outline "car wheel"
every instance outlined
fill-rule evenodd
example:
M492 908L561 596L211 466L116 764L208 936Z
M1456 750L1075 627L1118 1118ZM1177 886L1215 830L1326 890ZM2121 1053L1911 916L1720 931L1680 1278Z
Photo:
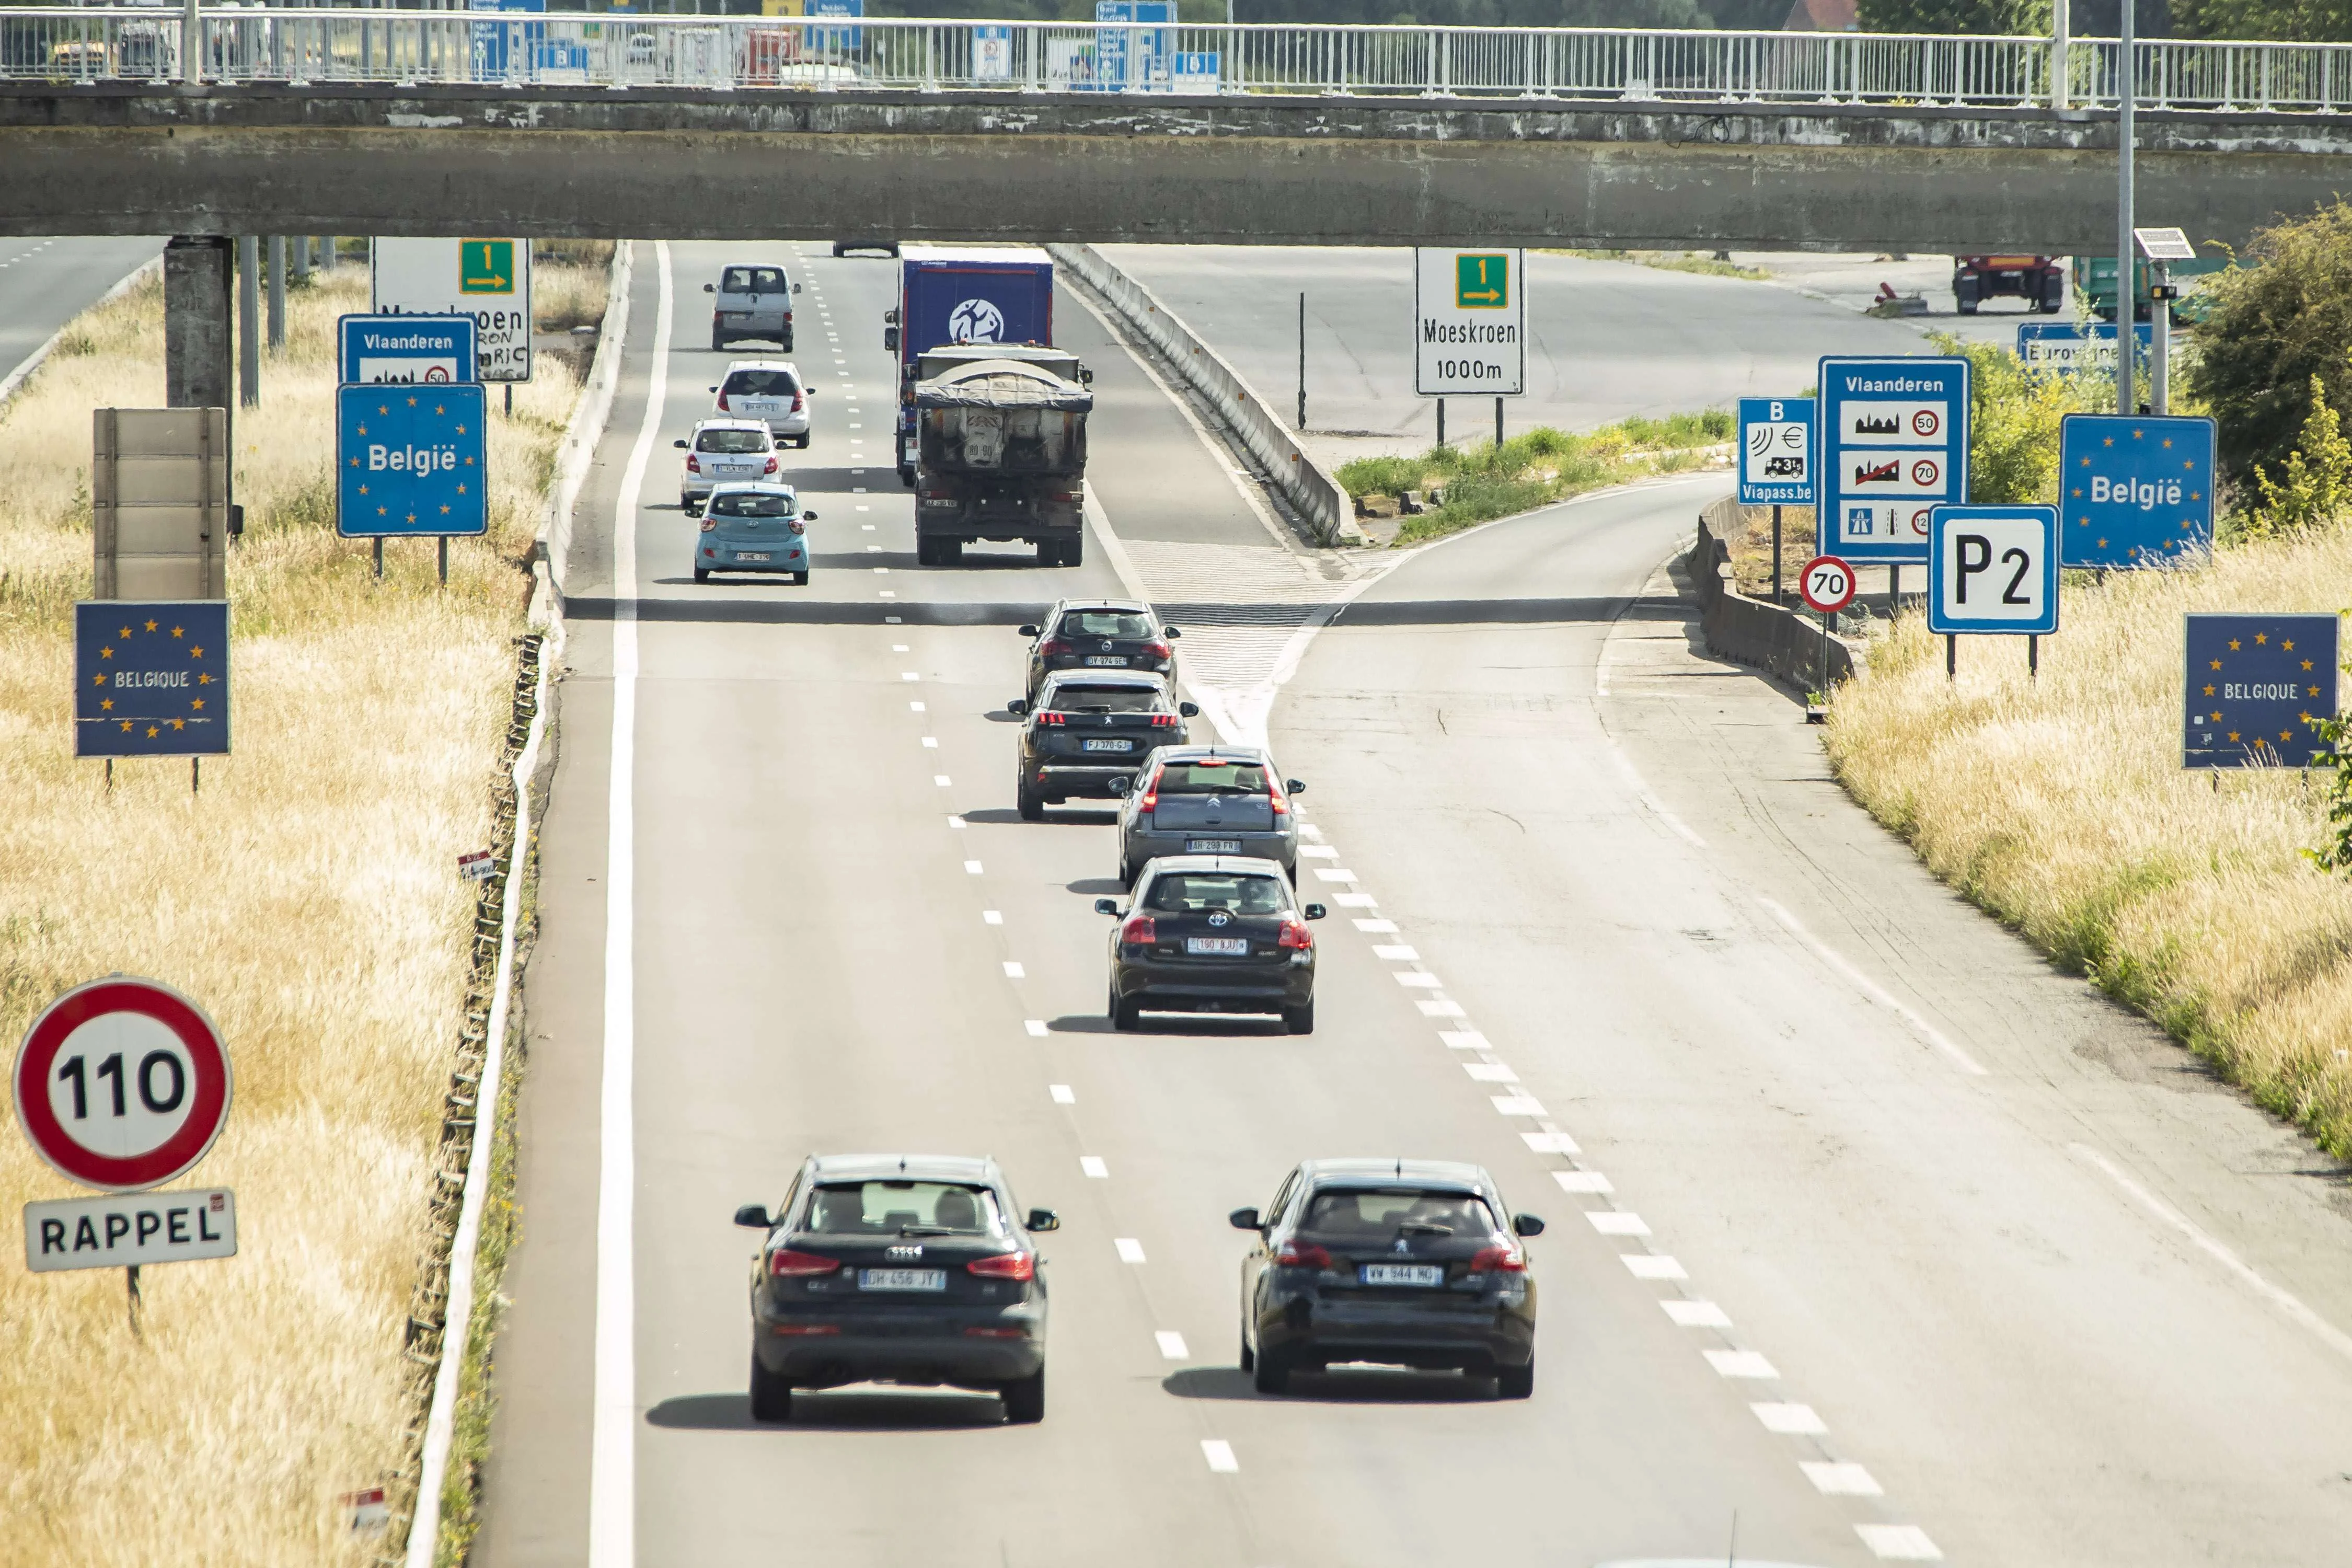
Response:
M962 540L950 538L939 541L939 551L941 565L960 565L964 543Z
M803 586L808 584L810 578L810 574L806 571L799 571L790 574L793 585Z
M789 353L793 352L793 335L788 332L783 335L781 341L782 349L783 353Z
M1286 1359L1263 1352L1255 1360L1253 1386L1260 1394L1279 1395L1287 1392L1289 1378L1289 1368Z
M791 1386L780 1374L769 1373L761 1363L755 1352L752 1355L750 1385L751 1414L754 1421L764 1423L782 1423L789 1420L791 1412Z
M1076 567L1083 564L1084 553L1084 539L1082 533L1073 536L1063 543L1058 564L1065 567Z
M1132 889L1139 874L1140 867L1139 863L1122 858L1119 868L1119 879L1122 887Z
M796 448L804 450L809 448L813 437L811 434L802 434L795 441Z
M707 582L709 574L707 569L698 566L693 569L693 580L698 584Z
M912 468L901 467L898 472L903 486L907 488L913 488L916 481L916 472Z
M719 352L724 352L728 345L728 341L715 331L711 339L711 351L715 353Z
M1139 999L1120 998L1114 991L1109 1000L1108 1010L1115 1032L1134 1032L1141 1027L1141 1010Z
M917 556L919 566L932 566L938 564L934 542L922 536L919 533L917 537Z
M1293 1035L1308 1035L1314 1032L1315 1007L1312 997L1305 1005L1293 1008L1287 1007L1281 1010L1286 1033Z
M1239 1362L1240 1371L1250 1372L1254 1370L1255 1363L1255 1355L1244 1333L1241 1341L1239 1353Z
M1045 1412L1045 1368L1041 1368L1028 1377L1005 1384L1000 1391L1008 1424L1034 1424L1042 1421Z
M835 258L842 258L845 253L841 244L836 241L832 247L832 254Z
M1534 1384L1534 1363L1531 1355L1529 1361L1522 1366L1506 1366L1496 1369L1497 1396L1504 1399L1525 1399L1531 1396Z
M1018 815L1024 821L1042 821L1045 803L1041 793L1035 790L1024 778L1016 780L1016 803Z

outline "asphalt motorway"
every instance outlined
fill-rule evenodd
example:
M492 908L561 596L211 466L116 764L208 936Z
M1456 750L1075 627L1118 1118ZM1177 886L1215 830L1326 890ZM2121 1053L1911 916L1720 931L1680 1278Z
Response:
M68 237L0 239L0 382L4 382L66 322L95 302L125 276L162 253L162 239L134 237L119 238Z
M1066 297L1056 327L1098 370L1097 529L1081 569L1044 571L1012 552L961 571L913 567L910 507L888 464L887 263L806 254L798 360L822 384L815 446L793 464L819 518L813 584L692 582L669 445L709 404L698 284L751 247L672 246L640 246L623 390L583 508L528 999L521 1203L479 1561L491 1564L703 1564L763 1552L865 1563L1379 1565L1651 1559L2140 1565L2326 1561L2352 1522L2341 1457L2352 1444L2352 1229L2309 1150L1938 889L1837 793L1791 704L1748 674L1702 658L1661 564L1719 477L1600 495L1382 563L1325 626L1292 614L1265 724L1314 829L1307 885L1325 897L1318 1034L1205 1022L1121 1037L1102 1017L1108 814L1017 821L1010 770L1023 621L1060 593L1108 591L1159 563L1278 554L1223 459ZM809 1151L989 1152L1065 1226L1041 1242L1054 1298L1047 1420L1007 1428L986 1395L866 1387L802 1397L788 1426L748 1419L745 1201L772 1202ZM1234 1364L1239 1237L1223 1223L1302 1157L1339 1153L1475 1159L1553 1228L1529 1247L1544 1310L1535 1398L1501 1404L1460 1380L1351 1371L1260 1399Z

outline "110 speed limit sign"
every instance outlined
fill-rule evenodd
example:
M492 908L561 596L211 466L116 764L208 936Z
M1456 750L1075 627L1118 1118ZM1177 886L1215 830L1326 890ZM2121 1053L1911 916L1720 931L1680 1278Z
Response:
M1803 569L1800 580L1801 594L1808 606L1824 615L1833 614L1846 607L1855 596L1857 584L1853 568L1845 561L1833 555L1821 555L1809 562Z
M37 1018L19 1047L13 1076L15 1112L36 1151L58 1173L86 1186L121 1194L152 1188L184 1174L205 1157L224 1125L233 1089L229 1062L219 1031L193 1002L159 982L115 975L77 987L58 999Z

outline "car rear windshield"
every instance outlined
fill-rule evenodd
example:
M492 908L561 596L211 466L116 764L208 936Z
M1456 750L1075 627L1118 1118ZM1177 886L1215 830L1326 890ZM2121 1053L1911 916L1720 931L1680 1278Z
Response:
M758 493L719 494L709 502L707 510L712 516L751 518L788 518L796 515L797 501L792 496Z
M1144 899L1144 907L1158 911L1178 913L1222 910L1249 915L1271 915L1283 912L1288 907L1284 880L1272 875L1213 872L1167 872L1155 877Z
M783 292L786 287L783 274L781 269L773 268L730 267L724 270L721 290L728 293L759 292L763 293Z
M1322 1188L1312 1194L1301 1229L1321 1237L1387 1240L1406 1234L1486 1237L1497 1231L1492 1214L1482 1198L1454 1191L1433 1191L1403 1186L1375 1189Z
M1146 613L1122 611L1087 610L1065 612L1057 626L1057 635L1066 637L1087 637L1132 640L1148 638L1155 635L1151 617Z
M1209 761L1194 763L1170 763L1163 767L1156 786L1160 793L1178 795L1239 794L1265 794L1269 790L1265 768L1255 764Z
M791 373L772 370L742 370L729 374L722 391L730 395L772 396L790 396L800 389Z
M1004 1232L992 1191L963 1184L898 1179L819 1184L812 1195L801 1229L814 1233L846 1236L890 1236L914 1234L1002 1236Z
M1151 712L1161 707L1161 694L1153 689L1127 687L1086 687L1063 684L1048 689L1044 706L1055 710L1081 712Z
M704 453L732 454L755 454L772 450L772 440L766 430L731 429L712 429L700 432L697 438L696 450Z

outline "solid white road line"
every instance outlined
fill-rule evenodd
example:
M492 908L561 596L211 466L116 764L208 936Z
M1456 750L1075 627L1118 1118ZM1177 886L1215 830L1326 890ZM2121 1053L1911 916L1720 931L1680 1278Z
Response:
M1216 1473L1237 1473L1239 1467L1230 1442L1220 1439L1202 1439L1200 1446L1209 1468Z
M1812 935L1792 913L1773 900L1759 898L1759 903L1786 929L1826 963L1868 996L1906 1021L1925 1040L1971 1076L1985 1076L1985 1068L1915 1010L1877 984L1834 950Z
M647 465L663 417L673 313L671 258L667 243L656 241L657 307L645 410L616 499L613 634L614 690L608 788L607 931L600 1128L595 1321L588 1568L631 1568L635 1552L634 1173L634 747L638 658L636 517Z

